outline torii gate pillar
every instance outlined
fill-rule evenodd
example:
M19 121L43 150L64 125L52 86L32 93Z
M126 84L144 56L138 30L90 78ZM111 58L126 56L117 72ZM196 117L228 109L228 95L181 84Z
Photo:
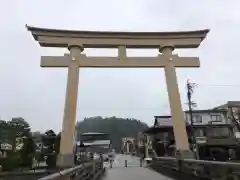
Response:
M60 148L60 153L58 156L57 165L60 167L70 167L74 165L74 156L73 147L75 131L75 127L76 115L78 94L79 76L79 69L78 65L75 61L76 57L80 55L83 49L81 46L71 45L68 48L70 52L70 55L71 59L68 67L67 86L66 90L65 103L63 119Z
M172 118L172 122L173 126L176 145L177 149L176 150L180 151L180 156L187 157L193 157L193 153L189 150L188 136L187 135L185 122L183 113L181 105L181 101L179 91L176 72L173 61L172 60L172 51L174 50L174 46L172 45L164 45L166 46L162 46L159 50L162 54L163 56L167 57L168 61L168 62L164 68L166 81L168 95Z

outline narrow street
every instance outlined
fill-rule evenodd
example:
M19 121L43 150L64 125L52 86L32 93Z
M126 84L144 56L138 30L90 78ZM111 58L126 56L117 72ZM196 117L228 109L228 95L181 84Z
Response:
M171 180L171 178L167 177L149 169L143 165L143 167L140 167L140 162L139 158L128 155L123 155L119 154L121 155L116 155L116 157L112 167L111 169L108 165L105 177L103 180L124 180L122 179L131 180ZM125 167L125 160L127 160L127 167Z

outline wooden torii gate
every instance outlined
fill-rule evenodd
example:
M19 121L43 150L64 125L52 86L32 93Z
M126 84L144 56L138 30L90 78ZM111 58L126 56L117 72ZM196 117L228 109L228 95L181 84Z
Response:
M164 68L172 118L177 149L184 155L188 154L189 150L189 146L181 104L175 68L182 68L199 67L200 63L198 57L180 57L176 54L171 54L175 48L197 48L206 36L209 30L190 31L178 32L110 32L88 31L83 31L61 30L32 27L26 25L27 29L31 32L35 40L43 47L69 48L70 53L69 55L59 56L41 56L41 67L63 67L68 68L67 86L63 122L61 137L60 153L58 161L58 166L72 166L73 162L73 142L75 127L76 116L77 96L79 81L79 67L84 68ZM84 48L118 48L118 57L90 57L83 53ZM144 48L159 49L160 53L154 57L127 57L126 52L126 48Z

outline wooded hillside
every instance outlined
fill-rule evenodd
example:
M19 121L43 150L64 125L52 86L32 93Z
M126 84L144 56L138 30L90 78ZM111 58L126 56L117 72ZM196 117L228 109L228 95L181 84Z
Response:
M97 132L106 133L110 135L113 146L118 152L121 148L121 139L124 137L133 137L137 138L138 133L143 131L148 128L147 124L140 121L136 119L127 119L123 118L111 117L104 118L99 116L100 117L92 117L86 118L82 121L78 122L76 126L77 132L81 133L88 132Z

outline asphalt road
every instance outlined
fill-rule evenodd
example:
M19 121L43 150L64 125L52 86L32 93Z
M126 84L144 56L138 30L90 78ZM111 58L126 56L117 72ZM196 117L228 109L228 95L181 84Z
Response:
M167 177L149 169L146 167L140 167L140 162L139 158L130 156L131 155L116 155L114 163L112 168L109 167L109 165L106 165L107 169L107 172L103 180L124 180L122 179L131 180L172 180L171 178ZM125 167L125 160L127 160L127 167Z

